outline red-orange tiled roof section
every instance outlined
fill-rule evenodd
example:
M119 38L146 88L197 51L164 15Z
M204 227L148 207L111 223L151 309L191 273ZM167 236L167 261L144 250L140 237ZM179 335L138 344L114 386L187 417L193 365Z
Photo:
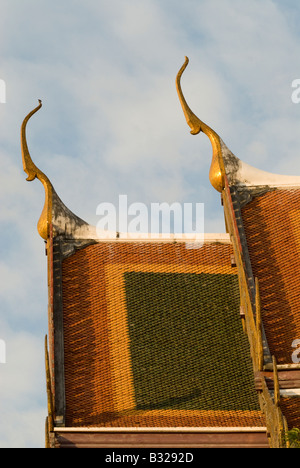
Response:
M259 406L255 389L248 340L243 330L239 313L239 289L236 268L231 265L232 248L230 244L209 244L197 249L187 249L184 243L150 243L102 242L81 249L63 261L63 289L66 413L66 426L189 427L223 426L228 427L265 427L265 421Z

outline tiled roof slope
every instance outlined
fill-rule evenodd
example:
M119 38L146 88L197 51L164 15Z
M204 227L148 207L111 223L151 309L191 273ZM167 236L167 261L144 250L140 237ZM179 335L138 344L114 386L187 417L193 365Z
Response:
M249 253L254 276L259 277L262 312L262 318L267 340L271 354L275 356L278 364L287 365L293 364L292 355L295 350L292 345L300 336L300 297L299 293L300 277L300 264L299 260L300 246L300 188L286 189L271 190L262 195L253 198L242 210L242 216ZM300 398L283 398L281 404L283 411L286 416L290 427L300 427Z
M262 307L262 317L271 354L275 356L278 364L292 364L292 343L300 337L300 232L300 188L288 190L271 190L262 195L255 197L252 201L242 208L242 216L253 273L260 281L260 291Z
M208 244L199 249L188 249L181 243L150 243L102 242L83 248L62 262L62 288L64 319L66 426L147 427L226 427L265 426L265 421L259 406L255 389L248 340L243 331L239 315L239 290L236 269L231 266L232 247L227 244Z
M299 302L298 291L299 273L298 250L299 228L297 220L300 198L300 188L252 187L243 188L236 186L224 192L225 211L236 227L231 234L238 240L234 243L240 247L243 261L243 269L239 268L239 274L247 276L249 292L249 297L252 304L254 315L256 311L256 298L255 277L259 284L259 292L263 338L263 349L264 353L261 370L266 371L274 368L274 357L279 373L280 396L278 402L289 428L300 427L300 400L299 396L300 380L300 366L292 361L293 345L300 335L299 316ZM233 210L225 209L231 199Z

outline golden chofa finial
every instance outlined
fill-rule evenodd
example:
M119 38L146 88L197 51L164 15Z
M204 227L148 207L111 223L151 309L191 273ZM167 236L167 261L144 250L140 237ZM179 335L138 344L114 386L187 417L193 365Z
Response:
M224 178L225 174L223 158L222 156L221 141L219 135L196 116L189 107L184 97L181 87L181 82L180 84L181 77L189 62L188 57L185 57L185 62L177 74L176 83L176 87L180 102L187 122L191 129L191 134L195 135L201 132L201 131L207 135L211 142L213 151L212 159L209 176L210 181L212 185L217 191L221 192L224 187Z
M32 161L28 148L26 136L26 127L29 120L42 106L41 100L39 100L39 105L25 117L21 127L21 145L23 165L24 172L28 175L27 181L32 181L36 178L40 180L43 185L45 189L45 203L44 208L38 223L38 231L41 237L46 240L48 238L50 223L51 223L52 203L53 189L52 185L50 181L44 173L38 169L36 165Z

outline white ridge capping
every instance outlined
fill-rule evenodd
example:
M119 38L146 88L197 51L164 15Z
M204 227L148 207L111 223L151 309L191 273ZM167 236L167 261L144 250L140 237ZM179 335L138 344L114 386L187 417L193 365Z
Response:
M178 433L250 433L265 433L267 430L267 428L262 426L263 427L257 427L55 427L53 432L64 433L76 432L87 433L97 432L100 433L106 433L110 432L114 433L119 432L126 432L165 433L169 432Z
M206 244L211 243L216 243L231 244L230 235L226 233L182 234L150 233L135 233L108 231L104 230L100 232L94 226L86 225L74 231L73 235L75 239L89 239L101 242L146 242L163 242L170 243L174 242L191 243L202 243Z
M258 169L240 160L239 164L239 168L235 175L236 180L242 184L248 186L268 186L273 187L289 187L300 186L300 176L282 175L269 172Z

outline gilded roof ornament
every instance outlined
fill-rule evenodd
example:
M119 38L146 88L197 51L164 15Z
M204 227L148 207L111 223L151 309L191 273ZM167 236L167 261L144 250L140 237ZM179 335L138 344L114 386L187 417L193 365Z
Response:
M210 140L213 149L212 160L209 174L209 178L212 185L217 191L222 192L225 185L225 175L229 184L241 188L248 187L249 191L258 189L256 187L290 187L299 186L300 182L300 176L279 175L264 171L251 166L238 158L230 151L218 134L196 116L189 107L186 101L181 88L181 77L190 60L186 57L183 65L177 75L176 82L176 86L180 102L187 122L191 129L191 134L195 135L201 132L205 133Z
M195 135L201 132L201 131L207 135L212 145L213 153L209 176L210 181L214 188L220 192L221 192L224 186L224 180L225 172L222 154L222 141L218 134L196 116L191 110L186 101L181 88L181 77L189 62L188 57L185 57L185 62L177 74L176 83L176 87L180 102L187 122L191 129L191 134Z
M30 155L27 143L26 132L27 123L34 114L42 108L42 103L39 99L39 105L26 116L21 127L21 147L24 172L27 174L27 181L32 181L37 178L43 184L45 191L45 202L43 210L38 223L38 231L41 237L45 240L49 239L50 231L50 226L52 226L52 231L54 236L63 235L67 238L72 239L83 239L81 238L93 239L97 237L95 227L91 226L73 213L66 207L57 194L52 184L49 179L34 163Z
M30 119L42 106L42 102L43 101L39 100L39 105L28 114L25 118L22 124L21 129L21 145L23 165L24 172L28 175L27 181L32 181L37 178L43 184L45 191L45 201L44 208L38 223L38 231L41 237L46 240L48 237L49 231L49 227L51 222L52 208L52 204L53 188L51 183L47 176L34 164L30 155L27 143L26 132L27 123Z

